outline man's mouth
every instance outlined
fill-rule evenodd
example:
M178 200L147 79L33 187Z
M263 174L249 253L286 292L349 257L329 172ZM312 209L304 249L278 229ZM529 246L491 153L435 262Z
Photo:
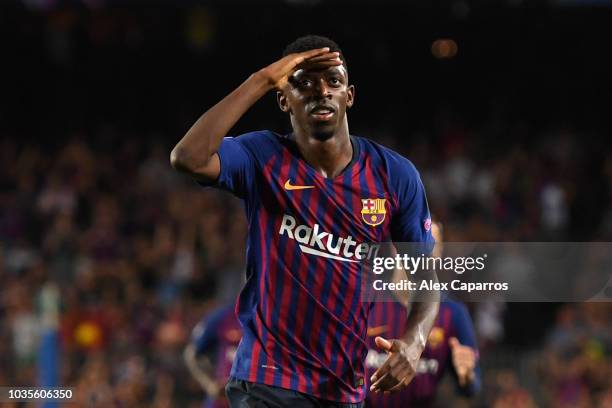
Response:
M326 106L320 105L315 107L310 111L310 115L314 117L317 120L328 120L332 117L335 112L335 109L329 106Z

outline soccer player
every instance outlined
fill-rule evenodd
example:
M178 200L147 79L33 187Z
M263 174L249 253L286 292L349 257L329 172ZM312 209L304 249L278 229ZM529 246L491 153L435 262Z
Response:
M203 318L195 327L192 333L192 337L184 352L184 358L189 371L202 387L206 393L205 408L227 408L229 404L223 391L223 386L229 377L232 365L239 342L242 336L242 330L235 316L234 306L222 306Z
M398 154L367 139L349 135L347 111L355 102L355 87L350 84L346 61L338 45L325 37L307 36L298 39L287 47L281 59L253 74L236 89L201 116L171 152L173 168L191 175L202 184L228 190L244 200L249 229L247 247L247 281L238 299L237 314L244 332L226 389L232 407L268 406L273 407L360 407L365 397L364 362L367 352L366 336L368 311L371 304L362 299L363 261L376 255L381 242L395 241L432 243L429 212L424 189L417 171L409 161ZM379 346L388 352L387 360L373 376L371 390L388 391L400 389L411 380L438 310L438 298L413 305L403 334L395 339L381 339ZM266 93L276 90L278 107L289 116L293 132L285 136L269 131L257 131L237 137L224 137L248 109Z
M448 369L452 372L459 394L465 396L474 396L481 389L480 369L478 365L478 352L475 334L469 314L464 304L453 300L443 295L438 316L418 365L416 376L408 386L399 392L392 394L369 393L366 399L366 406L378 408L424 407L435 406L435 395L438 386ZM375 342L376 337L383 335L394 337L402 333L406 329L402 326L406 320L407 309L399 302L376 302L370 312L368 334L369 351L366 360L366 366L369 372L377 370L387 357L378 351ZM432 223L432 232L437 242L433 256L441 256L442 230L440 223Z

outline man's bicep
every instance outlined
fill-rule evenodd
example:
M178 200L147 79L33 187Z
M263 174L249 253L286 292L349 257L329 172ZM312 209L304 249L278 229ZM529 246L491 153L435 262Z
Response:
M223 140L217 152L211 158L208 168L199 176L203 179L198 181L200 185L207 186L214 186L231 192L240 198L245 198L250 190L253 186L255 167L254 158L236 138L226 136Z
M221 168L220 161L218 153L214 153L209 160L207 164L196 170L191 173L192 177L197 181L203 184L208 184L212 185L218 180L220 173Z

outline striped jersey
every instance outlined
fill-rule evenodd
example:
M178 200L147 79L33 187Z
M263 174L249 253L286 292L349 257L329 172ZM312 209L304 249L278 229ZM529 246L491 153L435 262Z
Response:
M450 337L456 337L461 344L477 349L476 339L469 314L464 304L444 297L440 304L439 314L431 331L425 348L418 363L416 375L408 386L400 391L388 394L376 393L369 393L366 399L366 407L387 408L397 408L409 406L417 406L421 407L434 406L434 400L437 388L447 368L451 370L456 378L452 364L450 347L448 342ZM366 361L368 378L383 364L387 357L386 353L377 348L374 341L376 336L381 336L388 339L398 338L405 334L407 310L402 304L395 302L377 302L371 309L368 325L368 345L369 349ZM462 394L468 396L475 394L480 389L480 370L477 364L475 381L468 387L459 388L457 381L458 391Z
M208 356L214 368L214 380L221 384L225 384L229 376L238 345L242 335L241 327L235 316L233 306L222 306L212 312L204 317L193 330L192 334L191 341L195 348L196 355L204 355ZM216 396L208 395L204 403L204 408L228 408L229 404L227 400Z
M221 170L215 186L229 191L244 201L248 225L247 250L247 280L236 305L236 312L243 329L243 338L238 348L231 374L234 378L293 390L331 401L355 403L365 399L364 361L367 353L366 336L369 302L362 301L362 260L376 254L380 243L386 241L433 242L430 230L430 217L423 186L415 167L400 155L367 139L350 136L354 157L340 175L327 179L312 168L301 156L291 135L282 136L269 131L259 131L223 140L218 151Z

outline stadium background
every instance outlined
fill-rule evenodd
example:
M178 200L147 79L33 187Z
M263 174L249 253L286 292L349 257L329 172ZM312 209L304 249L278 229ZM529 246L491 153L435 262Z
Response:
M610 241L612 237L612 151L610 114L612 13L609 2L536 1L522 0L358 3L303 1L203 5L195 2L118 5L101 0L70 2L32 0L0 4L0 283L0 385L37 385L40 369L45 283L54 282L60 289L59 340L59 383L75 387L79 395L97 396L97 406L108 406L113 398L130 407L199 406L203 394L187 372L180 355L194 324L208 309L233 299L242 279L245 226L241 205L227 194L200 188L171 170L168 153L196 118L254 71L277 59L287 42L302 34L319 33L337 39L347 57L351 81L357 86L356 105L349 113L352 133L366 136L406 154L421 171L433 214L444 224L449 241ZM612 347L611 304L503 304L479 303L469 305L481 346L485 390L471 403L456 399L448 385L439 390L441 405L594 407L612 406ZM263 128L285 130L289 127L270 94L246 114L232 134Z

